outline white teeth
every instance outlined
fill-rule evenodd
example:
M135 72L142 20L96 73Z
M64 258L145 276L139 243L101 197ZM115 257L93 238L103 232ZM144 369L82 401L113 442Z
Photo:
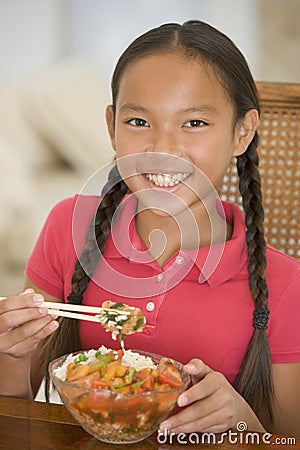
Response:
M145 173L144 176L154 184L160 187L170 187L174 186L178 184L185 179L191 174L189 173L185 173L177 172L179 173L169 174L170 173L165 174Z
M159 174L158 176L157 174L157 183L159 186L163 186L164 182L164 176Z

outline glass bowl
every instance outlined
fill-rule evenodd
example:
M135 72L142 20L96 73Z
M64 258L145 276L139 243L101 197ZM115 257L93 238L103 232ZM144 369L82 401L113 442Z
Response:
M183 365L175 360L174 362L181 375L183 383L180 387L174 388L170 387L167 391L148 391L138 394L122 394L111 390L80 386L70 382L64 381L55 374L55 370L63 364L68 355L65 355L50 362L49 367L50 376L64 404L72 415L87 432L102 442L118 444L125 444L139 442L153 433L159 426L161 422L167 418L175 406L178 396L186 389L190 382L190 376L183 369ZM139 350L133 350L141 355L149 357L157 364L163 356ZM83 353L82 352L73 353L73 355Z

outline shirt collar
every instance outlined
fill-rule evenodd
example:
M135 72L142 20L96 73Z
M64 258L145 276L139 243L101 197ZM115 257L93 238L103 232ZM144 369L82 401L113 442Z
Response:
M227 222L233 226L233 232L230 240L223 243L201 248L197 250L182 250L173 257L178 257L179 254L185 258L193 259L195 265L198 269L198 279L199 283L203 283L207 282L210 286L216 286L226 281L243 272L247 279L247 248L245 240L245 228L244 215L240 208L235 204L222 201L223 210ZM125 258L132 262L148 263L152 260L151 256L148 252L146 246L140 238L135 227L135 218L137 203L137 197L133 194L125 195L118 209L117 219L112 226L112 231L107 241L105 248L105 258Z
M140 238L137 232L135 224L135 219L137 204L137 197L133 194L126 194L123 199L117 210L116 217L112 224L111 234L110 235L105 246L105 257L114 258L120 258L125 257L131 261L140 262L147 262L147 258L149 261L148 251L147 247Z
M198 254L195 260L195 264L199 270L199 283L207 282L210 286L215 286L225 282L238 274L244 273L246 279L247 277L247 248L245 240L245 226L244 215L240 208L235 204L226 202L222 202L223 209L225 216L227 222L232 225L233 231L231 239L221 244L216 244L210 247L204 247L199 249Z

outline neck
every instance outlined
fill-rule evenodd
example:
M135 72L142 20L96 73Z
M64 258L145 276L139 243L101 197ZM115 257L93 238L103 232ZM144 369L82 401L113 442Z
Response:
M145 209L137 213L136 222L137 233L148 248L150 253L161 267L177 252L181 249L191 250L223 242L231 238L232 228L219 214L216 208L216 199L214 198L204 204L199 202L191 207L188 213L184 211L174 216L159 214L150 209Z

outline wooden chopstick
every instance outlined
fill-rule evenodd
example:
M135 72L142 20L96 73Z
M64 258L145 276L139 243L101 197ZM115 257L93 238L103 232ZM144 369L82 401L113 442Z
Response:
M106 311L115 312L126 315L130 314L130 312L110 308L96 307L81 305L75 305L67 303L49 302L44 302L39 306L48 308L48 314L54 316L65 317L74 319L85 320L93 322L101 323L98 317L94 315L80 314L85 312L93 314L100 316L102 310Z
M84 320L94 322L101 323L98 317L94 315L80 314L85 312L87 313L100 315L103 310L105 311L116 312L121 315L127 315L131 312L110 308L96 307L81 305L76 305L67 303L53 302L44 302L37 306L44 307L48 309L47 314L55 316L71 318L80 320ZM8 298L6 297L0 297L0 301Z
M76 305L68 303L50 302L45 302L38 306L40 307L44 307L53 309L58 310L66 311L83 312L98 314L101 314L101 311L117 312L118 314L123 315L130 315L130 312L111 308L96 307L90 306L80 305Z
M51 308L51 309L68 311L81 312L85 312L97 314L100 314L102 308L100 307L96 307L80 305L76 305L67 303L51 302L47 302L47 301L38 306L40 307Z
M88 315L72 312L63 311L57 308L62 308L66 310L74 310L75 307L77 312L80 310L86 312L96 313L100 314L102 307L92 307L80 305L74 305L55 302L45 302L38 306L41 307L45 307L49 309L47 314L51 315L71 318L75 319L84 320L100 323L99 318L94 315ZM8 298L6 297L0 297L0 301Z
M88 315L79 313L63 311L56 309L48 309L48 313L47 314L55 316L65 317L75 319L83 320L100 323L100 321L98 317L94 315Z

